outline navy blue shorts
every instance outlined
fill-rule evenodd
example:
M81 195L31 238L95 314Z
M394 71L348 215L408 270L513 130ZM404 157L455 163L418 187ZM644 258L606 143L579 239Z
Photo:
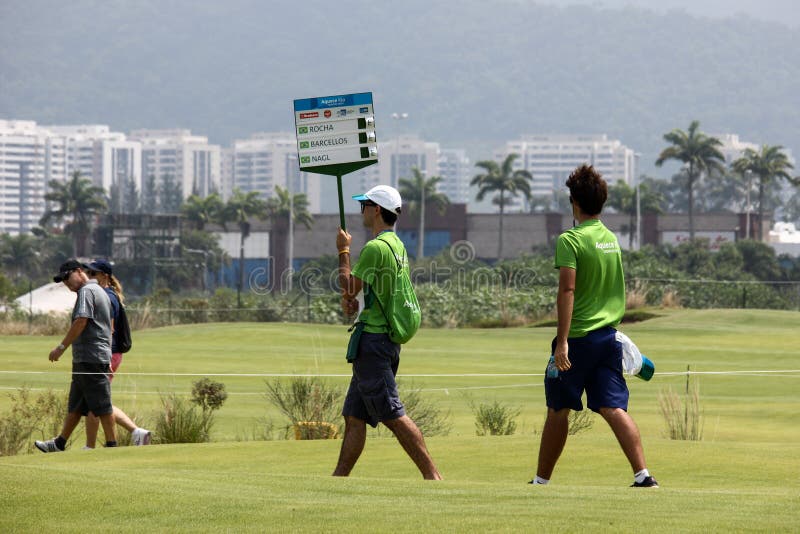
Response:
M581 399L583 391L586 390L587 406L593 411L598 412L600 408L620 408L627 411L629 392L622 371L621 355L622 347L615 337L616 330L611 327L604 327L589 333L584 337L568 339L568 356L572 367L566 371L559 371L558 376L554 378L545 378L546 405L556 411L567 408L579 411L583 409ZM556 339L551 344L551 354L555 351Z
M85 416L91 411L96 417L112 413L113 409L111 399L110 379L109 378L110 368L109 364L73 363L73 372L68 401L68 413L78 412Z
M381 421L396 419L406 414L400 399L395 378L399 364L400 345L390 341L387 334L362 332L360 339L357 358L352 362L353 374L341 415L354 417L365 421L374 428Z

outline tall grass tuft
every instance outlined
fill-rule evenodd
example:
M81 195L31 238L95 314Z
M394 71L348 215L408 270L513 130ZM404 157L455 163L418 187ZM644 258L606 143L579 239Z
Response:
M445 436L449 434L453 425L449 422L450 412L444 412L436 405L430 402L423 397L421 389L416 387L403 387L401 394L401 399L405 408L406 413L415 423L420 430L426 437L437 436Z
M587 408L586 410L576 411L574 410L570 412L568 419L568 435L576 435L583 431L588 430L593 426L594 422L593 412Z
M22 387L15 393L9 394L11 402L11 412L0 416L0 456L10 456L32 451L32 442L34 438L49 439L59 434L66 410L66 394L58 394L50 389L33 397L28 387Z
M626 309L631 310L645 307L647 304L647 300L648 288L646 283L638 280L633 283L633 285L626 290Z
M690 377L688 365L684 397L683 402L679 395L670 388L659 393L658 400L660 410L665 420L667 428L666 434L669 439L697 441L702 440L703 428L703 419L700 404L699 384L695 382L690 384Z
M662 296L661 305L664 308L681 308L681 298L677 290L671 289L673 290L665 290Z
M69 313L39 313L31 315L23 310L17 310L11 313L7 312L0 314L0 335L24 335L47 336L62 334L69 327L70 321Z
M228 397L223 383L215 382L207 378L203 378L193 383L190 402L174 394L160 397L163 410L156 416L156 438L159 443L200 443L210 441L210 431L214 421L214 412L220 408Z
M340 405L343 395L342 391L317 377L292 377L287 387L281 380L265 381L266 387L266 398L284 415L289 419L289 423L284 427L287 437L295 431L297 439L311 439L332 438L337 436L339 432ZM326 423L323 425L309 423Z
M210 431L213 421L213 412L209 410L204 411L196 406L190 401L172 393L161 397L162 410L155 416L155 440L159 443L202 443L210 441Z

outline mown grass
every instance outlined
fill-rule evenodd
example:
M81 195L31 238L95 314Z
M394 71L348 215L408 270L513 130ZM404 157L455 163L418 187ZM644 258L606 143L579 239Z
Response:
M424 482L393 440L371 440L351 479L329 477L339 441L220 443L205 445L176 445L87 452L76 450L59 455L14 457L1 460L5 493L0 505L0 527L5 532L55 530L73 532L87 528L120 531L381 531L421 532L510 531L712 531L792 531L798 524L796 468L800 446L790 443L771 449L769 460L754 464L753 453L766 452L764 443L688 443L649 439L649 452L663 486L658 490L632 490L625 462L611 438L588 436L572 437L559 467L557 480L547 487L527 486L536 445L524 436L433 438L428 443L447 479L441 483Z
M223 374L303 373L348 375L343 353L346 335L343 327L269 324L210 324L135 332L135 344L114 384L115 403L141 415L158 408L158 392L189 393L196 372L225 383L230 396L218 414L210 445L167 445L86 452L74 446L65 454L0 457L0 532L102 529L176 531L477 531L766 531L793 531L800 525L800 398L798 373L697 374L705 423L703 442L670 441L664 437L665 426L658 409L657 394L666 385L683 392L687 364L694 372L798 370L800 314L790 312L718 310L664 310L661 317L623 327L657 366L657 374L650 383L631 378L631 412L641 429L649 465L663 487L654 491L631 491L629 467L608 428L599 419L591 430L570 438L550 486L533 488L525 484L533 475L543 414L542 376L553 331L546 329L424 330L403 351L400 375L438 375L402 378L452 415L453 430L449 436L429 438L429 447L446 479L443 483L425 483L393 439L371 439L350 480L330 478L341 441L233 441L247 436L264 416L278 417L263 396L265 376L217 376ZM46 355L57 338L0 336L0 387L67 388L69 360L50 365ZM476 437L469 399L480 402L498 400L522 408L515 436ZM534 374L538 376L444 376L482 373ZM331 381L346 388L347 377L330 377ZM7 408L7 397L0 394L0 414Z

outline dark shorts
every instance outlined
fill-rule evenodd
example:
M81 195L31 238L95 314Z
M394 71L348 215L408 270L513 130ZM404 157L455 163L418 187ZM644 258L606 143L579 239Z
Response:
M568 339L568 356L572 367L566 371L559 371L558 376L554 378L545 378L545 389L547 406L557 411L567 407L578 411L584 409L580 398L585 389L587 397L587 406L596 413L601 408L620 408L627 411L629 394L627 385L622 373L621 355L622 347L615 337L616 329L609 327L605 327L591 332L584 337ZM551 346L551 354L555 351L555 338Z
M91 411L96 417L112 413L110 381L108 374L110 369L108 364L73 363L73 372L69 395L68 412L72 413L78 412L85 416Z
M395 378L399 364L400 345L390 341L387 334L376 334L364 332L361 336L356 359L352 362L353 374L341 415L355 417L365 421L375 428L380 421L396 419L405 415L405 408L400 400Z

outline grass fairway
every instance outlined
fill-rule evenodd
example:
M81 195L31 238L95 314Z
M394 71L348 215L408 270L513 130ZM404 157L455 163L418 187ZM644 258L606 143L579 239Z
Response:
M343 327L266 324L209 324L135 332L134 345L114 383L115 404L146 419L158 406L158 392L188 393L198 373L225 382L230 397L218 414L213 443L81 451L80 435L65 454L34 454L0 458L0 532L112 530L117 531L566 531L797 531L800 527L800 339L800 313L753 310L675 311L623 328L657 365L657 375L649 382L631 379L631 413L640 426L650 469L663 485L659 490L632 490L630 470L609 429L597 416L592 429L570 438L549 487L530 487L526 483L534 473L543 410L542 374L554 329L424 330L403 351L400 384L422 388L425 398L450 411L451 435L428 438L428 445L446 480L440 483L425 482L394 440L372 435L351 478L330 478L340 441L235 441L253 436L260 417L278 417L263 398L265 374L296 373L347 375L349 368L342 357L347 336ZM12 391L21 386L66 389L70 359L51 365L46 357L57 338L1 337L0 388ZM705 425L703 442L682 442L665 439L657 397L667 387L683 392L687 364L698 374ZM476 437L469 403L496 400L521 408L516 436ZM1 394L0 414L8 410L8 395ZM328 378L346 388L347 377Z

